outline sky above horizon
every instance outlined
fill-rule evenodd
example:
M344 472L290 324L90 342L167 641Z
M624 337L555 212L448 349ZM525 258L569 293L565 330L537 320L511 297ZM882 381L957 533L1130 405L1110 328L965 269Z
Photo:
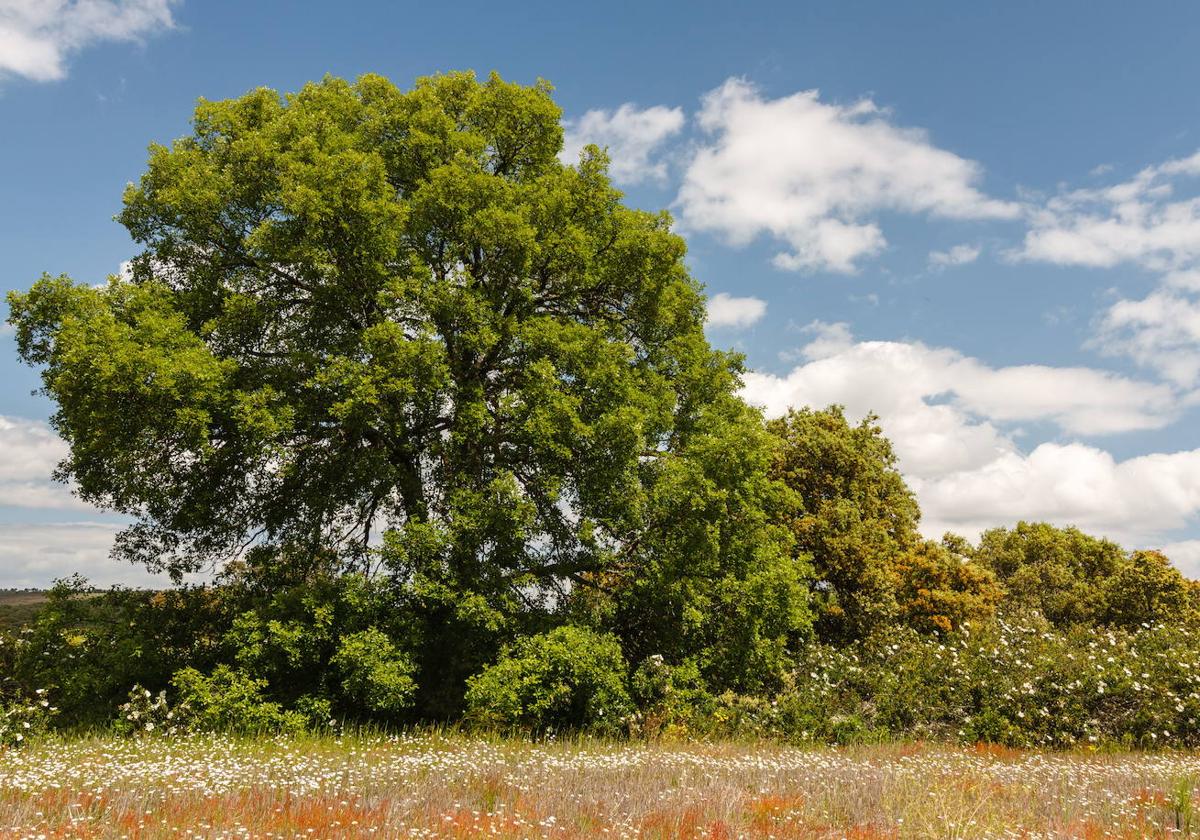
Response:
M1073 524L1133 548L1163 548L1186 573L1200 578L1200 115L1193 81L1200 77L1200 6L1180 3L883 2L520 4L305 3L144 0L0 0L0 291L26 288L44 272L100 283L138 250L114 217L124 185L143 173L148 145L185 135L196 98L222 99L265 85L286 93L322 76L382 73L404 88L419 76L467 68L524 83L548 78L566 118L566 162L587 142L609 146L613 177L634 206L669 209L689 244L689 266L710 293L708 332L713 343L747 355L746 398L776 415L790 406L844 404L853 418L876 412L923 507L923 531L933 538L949 530L969 536L1023 519ZM99 584L163 585L161 580L106 558L119 519L81 503L50 477L65 448L46 423L54 407L35 391L38 372L21 366L8 327L0 330L0 587L43 585L77 571Z

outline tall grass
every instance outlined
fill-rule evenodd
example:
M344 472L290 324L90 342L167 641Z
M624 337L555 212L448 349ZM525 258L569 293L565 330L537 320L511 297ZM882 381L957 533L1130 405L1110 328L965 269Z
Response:
M1199 828L1193 813L1200 757L1191 753L1043 753L986 746L960 748L916 743L842 748L790 748L767 744L634 744L585 740L533 743L517 739L471 738L447 730L399 736L375 733L286 739L209 736L49 740L0 755L0 836L99 838L366 837L645 838L1158 837L1186 836Z

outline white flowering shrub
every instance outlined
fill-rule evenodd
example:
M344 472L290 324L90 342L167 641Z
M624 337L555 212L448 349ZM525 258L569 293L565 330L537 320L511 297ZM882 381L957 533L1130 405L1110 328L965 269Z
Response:
M58 713L58 709L49 702L47 689L38 689L32 698L14 699L0 706L0 749L22 746L32 740L44 734L49 730L52 719Z
M910 737L996 742L1014 746L1065 747L1107 744L1144 747L1200 747L1200 635L1188 626L1145 625L1134 631L1085 627L1058 631L1036 616L992 620L946 636L924 636L902 630L845 647L809 646L787 689L770 701L740 698L716 710L718 728L802 740L847 741Z
M148 734L155 733L176 734L182 730L180 715L168 703L165 689L155 694L139 685L135 685L131 690L127 702L119 706L119 715L113 727L122 734Z

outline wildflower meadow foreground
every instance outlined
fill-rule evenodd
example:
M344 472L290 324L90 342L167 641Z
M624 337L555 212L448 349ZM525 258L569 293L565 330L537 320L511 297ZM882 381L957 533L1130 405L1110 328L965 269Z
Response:
M839 748L790 748L749 744L655 745L594 742L538 742L431 735L255 739L207 736L51 740L0 756L0 824L5 838L498 837L512 838L639 837L663 838L1144 837L1189 836L1194 829L1193 793L1200 775L1200 757L1194 753L1033 752L986 746L960 748L919 744Z

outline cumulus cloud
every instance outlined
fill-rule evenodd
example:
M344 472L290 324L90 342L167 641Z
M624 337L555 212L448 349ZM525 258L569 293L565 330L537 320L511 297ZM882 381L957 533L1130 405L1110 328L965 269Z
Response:
M785 247L773 259L780 269L854 272L860 260L882 251L887 241L874 216L886 210L959 219L1013 218L1019 214L1018 205L990 198L977 188L982 173L978 164L933 145L924 131L892 125L886 112L868 99L845 105L822 102L816 89L769 100L745 79L731 79L705 97L696 120L705 137L687 167L676 202L683 222L689 229L719 232L735 245L744 245L761 235L771 236Z
M44 422L0 415L0 505L24 508L88 509L87 505L73 496L67 487L51 480L56 465L67 453L67 446Z
M782 413L790 404L821 404L874 405L879 413L907 414L927 408L948 408L957 412L1003 422L1048 421L1073 434L1094 435L1162 428L1177 418L1177 394L1166 385L1134 380L1091 368L1026 365L995 368L951 349L929 347L919 342L855 341L847 325L816 322L805 328L816 337L800 351L808 362L782 378L756 372L746 381L758 383L747 394L771 413Z
M1132 178L1106 187L1065 191L1031 211L1030 226L1021 247L1012 254L1015 258L1067 265L1106 268L1129 264L1161 274L1159 287L1141 299L1118 298L1097 320L1097 331L1087 346L1109 354L1127 356L1178 386L1190 389L1200 383L1200 196L1182 194L1183 189L1195 191L1200 170L1200 153L1144 168Z
M641 109L630 103L625 103L614 111L599 109L589 110L581 118L567 122L564 137L564 148L559 158L566 164L576 164L584 145L591 144L607 148L611 159L610 174L617 183L633 185L647 180L664 181L667 175L666 162L654 156L665 141L682 130L685 120L682 109L657 106Z
M926 512L925 530L934 534L949 529L973 535L987 527L1030 518L1072 525L1116 539L1132 547L1154 547L1164 534L1187 525L1200 511L1200 449L1170 453L1158 453L1118 461L1108 452L1079 443L1042 443L1026 455L1013 450L973 469L931 478L913 476L911 483Z
M759 321L766 313L767 305L765 301L754 297L735 297L725 293L718 293L709 299L707 305L707 324L711 327L747 327Z
M176 0L0 0L0 74L18 75L35 81L50 81L62 79L67 75L67 60L69 55L93 44L106 41L135 41L173 26L172 8Z
M974 262L980 255L981 247L965 244L959 244L945 251L930 251L928 260L930 265L936 268L946 268L964 265Z
M1122 299L1111 305L1100 321L1100 329L1090 345L1108 353L1127 355L1138 363L1156 371L1165 378L1183 387L1193 387L1200 381L1200 300L1182 294L1168 287L1157 290L1141 300Z
M1064 265L1108 267L1130 262L1157 271L1169 271L1195 262L1200 256L1200 197L1178 198L1179 180L1200 175L1200 153L1145 168L1131 179L1107 187L1067 191L1046 201L1044 205L1031 211L1029 229L1015 257Z
M932 537L950 529L973 537L986 527L1010 524L1023 517L1079 525L1137 545L1186 524L1200 509L1200 450L1140 457L1118 462L1104 450L1078 442L1045 442L1026 454L1018 444L1019 423L1051 423L1067 434L1095 435L1164 427L1178 415L1178 400L1171 388L1091 369L1034 365L994 367L955 351L914 342L856 341L845 324L812 324L814 340L800 351L805 361L784 376L750 372L746 378L744 397L776 416L791 406L844 404L852 418L875 412L896 449L902 471L917 494L925 515L923 529Z

